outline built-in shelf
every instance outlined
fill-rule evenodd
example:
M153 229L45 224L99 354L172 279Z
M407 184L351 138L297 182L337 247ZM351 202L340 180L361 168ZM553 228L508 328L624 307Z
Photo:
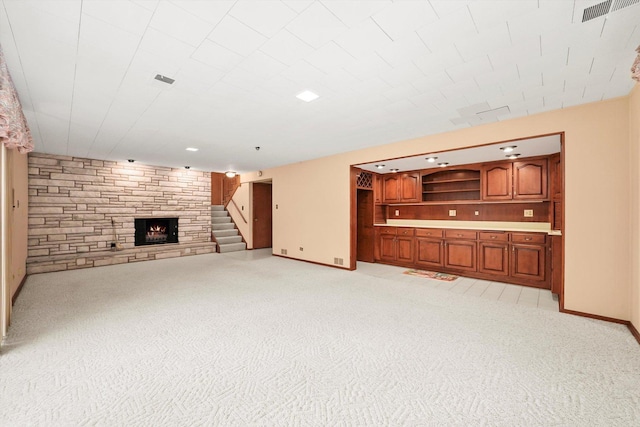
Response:
M455 169L453 170L445 170L422 175L421 179L422 187L422 202L440 202L467 201L480 201L480 171L469 169Z

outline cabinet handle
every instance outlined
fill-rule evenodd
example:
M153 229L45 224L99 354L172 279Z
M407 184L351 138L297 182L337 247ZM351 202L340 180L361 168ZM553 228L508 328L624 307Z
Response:
M525 241L530 241L533 239L530 237L525 237Z
M457 237L462 237L462 234L457 234Z
M496 239L496 236L492 236L489 238L493 239Z

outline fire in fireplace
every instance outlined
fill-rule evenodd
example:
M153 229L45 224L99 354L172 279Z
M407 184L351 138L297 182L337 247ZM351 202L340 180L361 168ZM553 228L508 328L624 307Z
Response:
M135 246L156 244L173 243L178 243L178 218L135 218Z

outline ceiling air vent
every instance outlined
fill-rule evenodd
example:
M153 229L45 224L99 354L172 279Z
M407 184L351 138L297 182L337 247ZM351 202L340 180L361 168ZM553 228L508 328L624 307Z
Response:
M632 5L640 3L640 0L616 0L616 1L611 9L611 12L613 12L623 8L625 8Z
M602 2L588 8L584 9L582 22L586 22L599 17L606 15L609 11L613 0L609 0Z

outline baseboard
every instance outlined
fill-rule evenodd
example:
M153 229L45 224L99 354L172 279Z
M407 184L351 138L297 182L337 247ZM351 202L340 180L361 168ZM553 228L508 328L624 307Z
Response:
M28 276L29 275L25 274L16 291L12 297L12 305L14 305L25 283Z
M335 268L342 270L350 271L354 271L356 269L354 268L345 268L344 266L340 266L329 264L312 261L295 258L286 256L279 254L271 254L274 256L293 260L300 261L317 265Z
M629 322L625 320L598 315L581 312L577 311L569 310L562 308L561 307L560 312L568 314L600 320L615 323L627 325Z
M628 321L627 326L631 333L635 338L638 342L640 345L640 333L636 328L630 321L629 323Z

